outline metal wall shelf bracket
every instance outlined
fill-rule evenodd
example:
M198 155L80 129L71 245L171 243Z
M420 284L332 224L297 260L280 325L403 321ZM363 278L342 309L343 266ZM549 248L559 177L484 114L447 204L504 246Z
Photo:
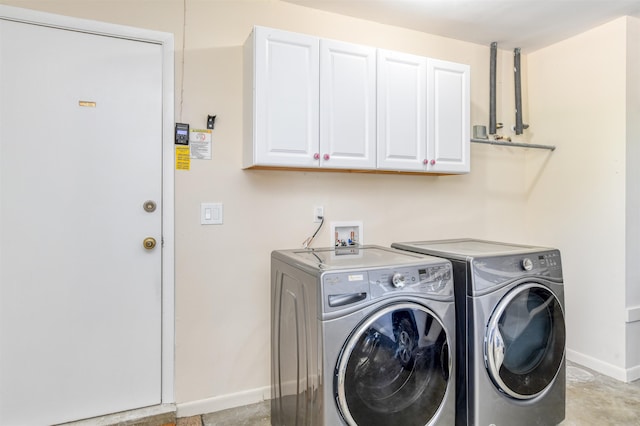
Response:
M498 140L480 139L470 139L471 142L476 143L495 145L514 147L530 148L541 149L545 149L553 151L557 148L553 145L545 145L525 143L511 142L502 141Z

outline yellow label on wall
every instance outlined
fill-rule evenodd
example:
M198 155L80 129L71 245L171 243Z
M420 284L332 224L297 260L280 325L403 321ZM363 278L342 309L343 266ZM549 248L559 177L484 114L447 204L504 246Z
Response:
M176 146L175 158L176 164L176 170L190 170L190 150L189 146Z

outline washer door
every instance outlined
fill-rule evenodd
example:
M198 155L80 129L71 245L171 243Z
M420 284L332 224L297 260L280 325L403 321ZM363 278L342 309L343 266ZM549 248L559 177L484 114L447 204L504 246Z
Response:
M496 307L487 326L485 341L485 359L489 375L499 389L511 397L524 400L534 398L545 390L554 380L563 362L565 346L565 323L561 304L556 297L547 287L534 283L528 283L517 287L507 294Z
M436 416L447 391L451 361L447 334L440 320L428 309L416 303L401 303L382 308L371 315L356 329L344 347L337 366L336 397L342 415L349 425L416 425L425 426Z

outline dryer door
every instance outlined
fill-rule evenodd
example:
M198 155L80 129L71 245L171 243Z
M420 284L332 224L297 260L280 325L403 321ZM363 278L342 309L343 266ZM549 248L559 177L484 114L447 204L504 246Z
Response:
M484 354L488 372L496 386L503 392L514 398L524 400L534 398L545 390L554 380L562 365L565 347L565 323L561 303L548 287L536 283L529 283L518 286L508 293L498 304L491 317L486 330Z
M451 360L447 333L439 319L428 309L416 303L400 303L384 307L370 315L354 332L344 347L338 362L335 387L337 401L343 417L349 425L417 425L424 426L437 416L448 388Z

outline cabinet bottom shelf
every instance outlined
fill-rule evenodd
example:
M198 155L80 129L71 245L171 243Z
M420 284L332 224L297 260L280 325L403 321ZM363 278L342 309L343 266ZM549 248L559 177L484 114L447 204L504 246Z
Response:
M244 168L244 170L261 170L284 171L313 172L349 173L368 174L382 174L405 175L443 176L454 176L468 173L452 173L432 172L412 171L390 170L366 169L354 169L332 168L315 168L293 167L267 166L253 166Z

